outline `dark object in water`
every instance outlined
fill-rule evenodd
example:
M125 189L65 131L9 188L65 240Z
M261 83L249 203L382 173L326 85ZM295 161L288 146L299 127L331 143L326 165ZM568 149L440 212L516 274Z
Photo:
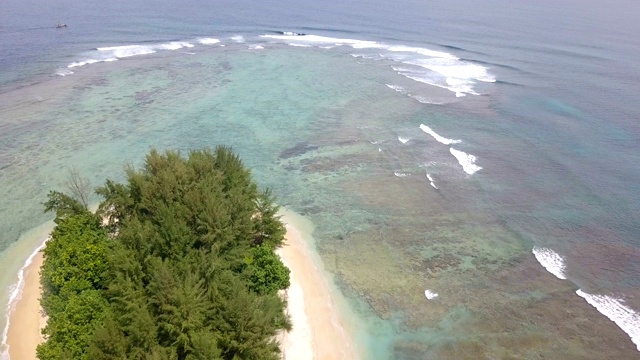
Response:
M67 26L68 25L60 22L58 22L58 25L57 23L56 28L66 28Z
M286 149L281 152L279 158L282 159L286 159L294 157L299 156L308 152L313 151L319 148L319 146L313 145L306 142L301 142L292 147Z

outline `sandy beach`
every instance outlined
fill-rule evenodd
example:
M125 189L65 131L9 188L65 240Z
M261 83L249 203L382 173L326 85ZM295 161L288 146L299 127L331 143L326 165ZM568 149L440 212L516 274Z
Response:
M279 339L283 353L283 357L288 360L317 359L357 359L356 354L340 318L327 280L316 266L300 231L291 225L286 224L287 231L285 243L278 251L285 264L291 271L291 285L287 292L288 300L288 312L294 325L292 331L281 335ZM287 224L286 215L283 219Z
M9 346L9 354L12 360L36 360L36 346L43 341L41 333L41 328L45 325L46 321L41 314L39 301L41 293L39 279L39 271L43 261L43 253L39 252L34 256L33 260L25 270L25 279L23 291L20 300L16 303L15 308L10 318L10 324L7 336L7 342Z

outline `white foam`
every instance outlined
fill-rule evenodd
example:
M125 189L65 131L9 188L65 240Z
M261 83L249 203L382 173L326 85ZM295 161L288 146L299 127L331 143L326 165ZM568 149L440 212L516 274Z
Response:
M359 54L350 54L351 56L355 58L359 58L371 60L379 60L383 58L380 54L374 54L376 55L370 54L363 54L357 53ZM336 46L334 46L320 46L320 48L332 48Z
M231 39L236 42L239 43L243 43L245 42L245 38L244 37L240 35L235 35L237 36L232 36Z
M426 175L430 182L430 184L434 189L438 190L438 187L435 185L433 177L428 173L426 173Z
M169 42L171 43L161 44L157 47L160 49L167 50L177 50L183 48L191 48L196 46L188 42Z
M262 35L260 37L292 43L304 43L316 45L333 46L341 46L346 45L361 49L364 48L376 47L378 43L371 41L367 41L352 39L344 39L327 37L315 35Z
M472 81L460 82L455 86L448 85L446 82L446 79L441 76L437 75L428 72L409 70L411 71L403 71L398 73L406 77L415 81L446 89L455 93L457 97L462 97L467 95L465 94L479 95L479 93L475 92L472 86L476 83Z
M147 45L128 45L124 46L120 46L97 48L100 53L110 55L106 58L123 58L135 56L151 54L156 52L155 46Z
M612 321L629 336L640 352L640 315L628 306L624 304L624 300L604 295L594 295L586 293L580 289L575 292L581 297L584 298L587 302Z
M397 85L385 84L389 88L401 93L406 94L406 92L404 88L400 86Z
M451 147L449 152L457 159L459 163L463 168L463 169L467 174L471 175L478 171L482 169L482 167L475 165L476 157L472 155L466 153L455 149Z
M411 139L403 137L399 136L398 135L398 140L402 143L404 144L408 142Z
M254 50L260 50L265 48L261 45L251 45L250 44L249 49Z
M220 43L220 40L215 38L200 38L197 40L200 44L207 45L211 45Z
M389 56L392 60L410 66L393 67L399 74L415 81L443 88L453 92L459 97L467 94L476 95L480 94L473 90L474 85L479 81L484 82L495 82L495 77L488 73L488 68L475 64L457 59L437 57L435 58L415 58L404 56Z
M441 143L447 145L459 143L462 141L460 140L446 138L438 134L429 127L421 123L420 127L424 132L430 135L436 140Z
M10 324L10 319L16 304L21 299L25 281L24 274L26 269L33 261L35 257L45 246L48 239L46 238L41 245L37 247L33 253L29 256L17 274L19 280L10 289L10 293L5 313L5 326L3 330L0 345L4 350L0 357L1 360L9 359L8 350L9 352L9 345L7 342L7 337Z
M287 33L280 35L260 35L264 38L286 43L292 46L315 46L320 47L349 46L355 49L376 49L377 55L363 53L351 54L355 57L386 59L406 65L396 70L399 74L416 81L444 88L453 92L459 97L468 94L479 95L473 89L473 85L479 82L496 82L495 77L489 73L486 67L462 60L451 54L426 48L392 44L386 44L373 41L327 37L315 35L307 35Z
M119 59L156 53L158 51L171 51L186 48L192 48L196 45L185 41L176 41L172 42L146 45L130 45L106 47L101 47L89 52L83 54L85 58L79 61L73 62L66 67L69 68L79 67L95 63L116 61Z
M406 95L413 99L425 104L431 104L442 105L442 103L433 101L431 99L421 96L412 94L402 87L397 85L385 84L388 87L404 95Z
M427 289L424 293L426 298L429 300L435 299L438 295L437 293L430 291L432 290Z
M540 247L534 247L532 251L535 257L542 266L549 272L554 275L558 278L563 280L567 278L564 273L565 269L564 259L558 254L552 250L548 248Z
M410 173L396 172L394 172L394 175L397 177L406 177L411 175Z
M74 62L68 65L67 68L71 68L83 66L90 64L97 63L97 62L106 61L104 60L91 59L84 61Z
M443 105L444 103L436 101L434 101L428 98L421 96L420 96L409 94L408 96L420 102L421 103L426 104Z
M74 74L74 72L70 70L66 69L59 69L56 73L56 75L64 77L64 76L68 76Z
M454 60L458 60L458 58L451 54L445 52L441 52L419 47L412 47L400 45L395 45L391 46L386 46L385 48L390 51L397 52L405 52L414 53L430 57L450 59Z
M405 45L390 45L373 41L353 39L336 38L314 35L292 35L284 34L282 35L261 35L261 37L270 39L320 44L330 44L334 46L350 46L355 49L377 49L386 50L392 52L401 52L419 54L424 56L444 58L457 60L458 58L451 54L432 50L426 48L403 46Z

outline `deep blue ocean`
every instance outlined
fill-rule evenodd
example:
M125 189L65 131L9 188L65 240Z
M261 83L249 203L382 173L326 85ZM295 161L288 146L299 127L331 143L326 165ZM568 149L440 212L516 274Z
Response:
M233 146L262 186L272 188L281 204L314 222L314 246L336 287L347 300L343 314L353 326L353 335L362 359L640 359L640 35L640 2L463 0L383 2L379 0L275 1L67 1L3 0L0 4L0 288L0 305L5 316L19 292L20 270L51 229L51 215L41 213L48 190L63 189L66 169L74 166L98 186L108 178L121 179L124 163L139 164L149 148L186 150L223 144Z

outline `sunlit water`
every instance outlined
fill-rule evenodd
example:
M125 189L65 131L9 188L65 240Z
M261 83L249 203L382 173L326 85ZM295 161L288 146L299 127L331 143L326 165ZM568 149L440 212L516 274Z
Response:
M47 191L63 187L66 167L75 166L98 187L107 177L121 180L123 163L139 164L149 148L186 150L225 144L234 147L262 186L273 188L280 202L313 222L316 250L347 302L344 308L363 356L376 359L469 358L632 358L638 356L640 295L639 190L638 93L638 43L623 15L614 30L590 20L615 14L579 12L571 24L560 14L573 12L571 7L520 6L506 11L498 2L473 12L461 12L471 4L456 3L431 9L412 3L398 9L372 3L297 6L225 4L222 12L194 2L179 10L169 3L152 10L134 3L103 5L99 15L87 4L67 13L68 30L37 27L23 14L34 10L30 4L1 4L15 15L0 35L3 48L0 102L0 231L2 306L6 305L25 260L48 234L50 216L41 212ZM35 18L50 21L42 9Z

